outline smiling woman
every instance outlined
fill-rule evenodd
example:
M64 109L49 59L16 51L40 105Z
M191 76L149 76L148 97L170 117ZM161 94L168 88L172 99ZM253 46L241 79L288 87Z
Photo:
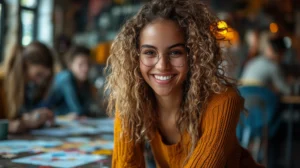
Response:
M112 45L111 54L108 60L107 70L109 74L106 89L110 91L109 100L109 109L110 115L116 114L113 161L113 167L145 167L143 152L143 144L149 140L157 166L167 168L214 167L262 167L255 163L249 153L239 145L235 132L240 113L243 109L243 101L236 90L236 85L225 76L221 65L223 58L216 37L218 19L210 13L206 6L197 0L154 0L142 7L139 13L127 22Z

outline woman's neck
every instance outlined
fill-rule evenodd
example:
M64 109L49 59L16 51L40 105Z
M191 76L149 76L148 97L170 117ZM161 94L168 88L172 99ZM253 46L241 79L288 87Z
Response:
M181 100L182 102L182 90L177 90L179 91L174 92L171 94L166 96L162 96L156 95L156 97L158 108L159 115L172 115L177 114L180 108Z
M79 88L83 87L84 83L84 82L76 80L76 81L78 88Z

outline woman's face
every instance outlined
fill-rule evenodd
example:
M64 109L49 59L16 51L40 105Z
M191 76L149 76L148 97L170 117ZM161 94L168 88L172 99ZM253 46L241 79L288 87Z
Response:
M28 64L27 67L27 77L28 81L30 81L38 85L40 85L51 77L51 69L43 65L33 64Z
M183 83L186 79L187 73L188 72L187 55L188 54L185 45L185 40L184 35L182 31L178 25L174 21L166 20L157 20L145 26L145 28L141 31L140 38L139 54L140 60L140 70L142 75L144 79L150 86L154 91L156 95L163 96L173 95L175 93L182 91L182 87Z
M77 55L72 61L69 66L70 69L73 74L78 81L83 82L87 80L88 78L88 73L90 68L90 64L88 56L84 55Z

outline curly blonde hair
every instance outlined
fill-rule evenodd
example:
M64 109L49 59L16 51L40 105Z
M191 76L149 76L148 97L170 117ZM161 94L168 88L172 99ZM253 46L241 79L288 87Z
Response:
M216 34L218 34L218 29L217 24L219 20L216 16L211 13L206 6L198 0L154 0L144 5L138 13L134 17L127 21L114 41L112 45L111 52L106 69L108 75L107 79L106 90L110 91L108 103L108 115L113 116L115 111L118 110L118 115L121 119L122 127L134 142L140 142L156 128L158 114L155 109L156 103L153 91L150 87L144 80L140 72L138 51L139 49L139 37L140 33L146 25L157 19L162 19L171 20L177 23L182 29L184 33L188 55L189 70L187 78L184 84L184 93L176 125L180 132L188 131L191 138L191 152L195 148L196 144L200 137L198 130L199 122L201 115L205 109L209 96L214 93L221 93L229 86L235 87L235 83L229 78L224 75L224 71L222 65L223 59Z

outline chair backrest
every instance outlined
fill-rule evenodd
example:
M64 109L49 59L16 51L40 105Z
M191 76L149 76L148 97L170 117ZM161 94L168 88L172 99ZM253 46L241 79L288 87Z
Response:
M240 122L238 128L239 129L237 133L238 137L240 137L241 127L245 126L252 129L252 136L261 136L263 127L267 126L268 128L268 136L271 137L274 135L279 124L280 123L274 123L274 115L277 109L278 99L278 98L272 91L265 87L259 86L242 86L238 88L242 97L245 99L245 107L248 111L248 114L241 113Z

